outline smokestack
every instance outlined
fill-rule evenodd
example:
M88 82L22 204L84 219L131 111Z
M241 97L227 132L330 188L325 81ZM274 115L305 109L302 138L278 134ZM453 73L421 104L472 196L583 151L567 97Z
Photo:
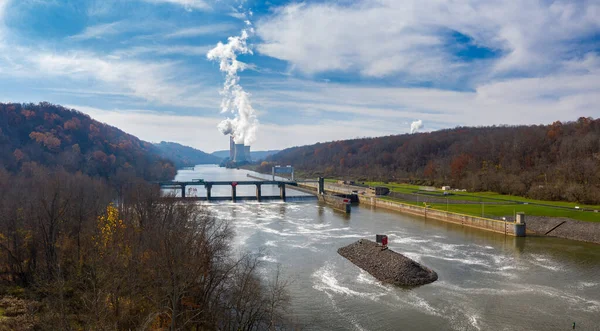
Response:
M244 146L244 150L245 156L247 161L251 161L252 160L250 150L250 146Z
M242 162L246 161L245 152L245 148L244 144L235 144L235 148L234 159L232 159L236 162Z
M235 144L233 136L230 136L230 148L229 159L233 161L234 160L235 152Z

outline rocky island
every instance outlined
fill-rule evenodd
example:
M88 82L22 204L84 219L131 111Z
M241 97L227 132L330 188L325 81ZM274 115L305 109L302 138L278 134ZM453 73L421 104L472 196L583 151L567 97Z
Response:
M389 249L384 249L375 242L366 239L362 239L347 246L338 249L338 253L380 281L399 286L418 286L428 284L437 280L438 276L436 272L400 254Z

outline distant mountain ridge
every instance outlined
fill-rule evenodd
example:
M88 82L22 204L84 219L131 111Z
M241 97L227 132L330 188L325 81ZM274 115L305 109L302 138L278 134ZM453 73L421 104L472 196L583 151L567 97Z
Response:
M268 150L266 151L252 151L250 152L252 160L255 161L260 161L265 159L269 156L273 155L279 152L281 150ZM229 150L223 150L219 151L216 151L210 154L216 156L223 159L229 157Z
M193 166L200 164L219 164L222 160L222 158L191 147L182 145L178 143L163 141L154 145L159 149L161 156L173 161L177 168Z

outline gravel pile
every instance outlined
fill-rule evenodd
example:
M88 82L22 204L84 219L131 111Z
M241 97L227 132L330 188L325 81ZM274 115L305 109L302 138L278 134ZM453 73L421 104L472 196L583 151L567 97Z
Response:
M404 256L389 249L383 250L374 242L366 239L363 239L344 247L338 249L338 253L382 282L402 286L417 286L431 283L437 280L438 276L436 272Z

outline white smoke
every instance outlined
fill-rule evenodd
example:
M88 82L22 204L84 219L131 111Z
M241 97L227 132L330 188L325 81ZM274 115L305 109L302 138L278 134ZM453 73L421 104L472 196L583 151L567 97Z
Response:
M218 129L225 135L231 134L233 136L235 143L241 144L250 145L255 141L258 124L256 113L251 104L250 99L250 94L244 91L239 84L239 79L238 72L242 71L248 66L246 64L237 60L237 54L252 54L251 50L248 46L246 42L250 34L255 33L250 22L246 21L249 28L242 31L240 36L229 37L227 44L219 43L207 53L207 59L220 62L220 70L226 74L226 78L221 94L223 98L221 104L221 113L229 114L233 114L234 118L227 118L218 125Z
M410 133L412 134L418 132L419 129L423 128L423 124L422 120L412 121L410 128Z

